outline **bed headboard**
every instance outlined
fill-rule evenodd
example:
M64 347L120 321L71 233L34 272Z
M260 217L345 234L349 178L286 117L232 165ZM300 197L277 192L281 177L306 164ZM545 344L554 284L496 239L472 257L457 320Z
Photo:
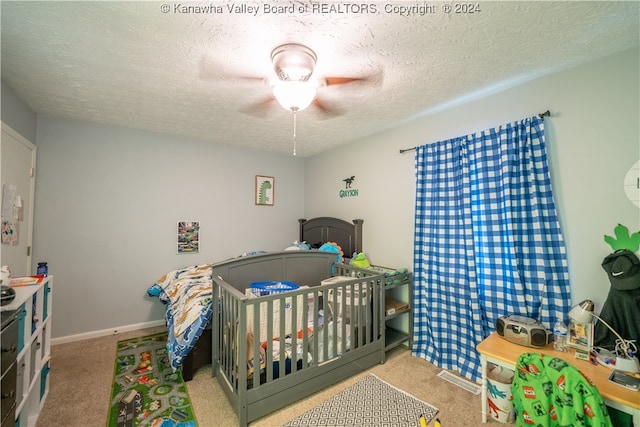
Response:
M362 227L364 220L360 219L354 219L351 223L337 218L327 217L320 217L311 219L299 219L300 230L299 237L300 242L306 241L311 247L316 247L327 242L336 242L342 249L345 257L350 258L353 252L362 253Z

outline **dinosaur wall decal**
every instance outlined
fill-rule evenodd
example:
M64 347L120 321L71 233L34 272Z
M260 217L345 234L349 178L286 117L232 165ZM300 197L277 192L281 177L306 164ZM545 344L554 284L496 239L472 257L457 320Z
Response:
M614 228L615 238L606 234L604 237L605 242L609 244L614 251L622 249L627 249L633 252L637 252L640 247L640 231L634 232L630 234L628 228L621 224L619 224Z
M351 188L351 184L355 181L355 176L352 176L343 180L346 184L345 188Z

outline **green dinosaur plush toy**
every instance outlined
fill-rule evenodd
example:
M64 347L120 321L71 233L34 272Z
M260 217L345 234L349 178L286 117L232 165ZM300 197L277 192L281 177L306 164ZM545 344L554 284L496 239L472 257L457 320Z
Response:
M627 227L623 225L618 224L614 229L615 238L611 236L605 235L603 240L610 245L614 251L622 249L627 249L633 252L637 252L640 248L640 232L635 232L630 235Z
M361 252L354 256L351 261L351 265L361 268L366 268L370 267L370 264L365 254Z

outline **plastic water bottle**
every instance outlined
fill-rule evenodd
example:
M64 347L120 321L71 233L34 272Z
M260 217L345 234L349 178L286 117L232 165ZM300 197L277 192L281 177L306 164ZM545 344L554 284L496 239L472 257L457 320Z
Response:
M47 276L48 274L48 267L47 262L38 262L37 270L37 274Z
M553 345L555 350L560 351L566 351L567 330L567 326L559 319L554 326L553 331L553 339L554 343Z

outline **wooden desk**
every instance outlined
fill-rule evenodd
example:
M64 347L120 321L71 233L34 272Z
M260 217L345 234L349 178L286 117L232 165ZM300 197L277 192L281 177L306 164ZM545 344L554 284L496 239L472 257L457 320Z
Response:
M526 347L508 341L494 332L476 347L481 356L482 370L482 420L484 424L487 420L488 409L487 398L487 363L491 363L514 370L517 359L521 353L538 352L550 355L565 360L577 368L585 375L593 381L607 405L632 415L634 426L640 427L640 391L633 391L607 381L612 370L602 365L595 365L589 362L581 360L575 358L573 349L569 348L567 352L554 351L552 344L542 348Z

